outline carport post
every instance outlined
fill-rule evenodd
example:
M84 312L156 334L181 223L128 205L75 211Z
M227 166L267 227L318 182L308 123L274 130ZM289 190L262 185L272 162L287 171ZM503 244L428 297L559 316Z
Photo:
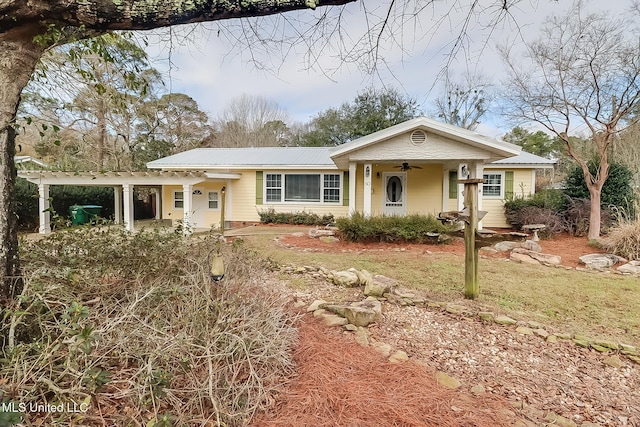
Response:
M47 234L51 233L50 214L50 208L49 185L47 184L38 184L39 198L39 234Z
M129 184L122 184L123 196L124 216L125 226L126 230L130 231L134 231L134 212L133 189L133 185Z

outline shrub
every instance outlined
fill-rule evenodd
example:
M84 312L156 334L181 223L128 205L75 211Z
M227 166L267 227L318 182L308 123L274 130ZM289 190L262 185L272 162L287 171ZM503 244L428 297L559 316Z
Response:
M640 259L640 219L622 221L616 226L609 230L607 237L601 242L604 249L612 253L630 260L636 260Z
M591 208L591 203L589 199L569 199L569 205L565 213L565 217L568 231L575 236L584 236L588 234ZM610 210L606 208L601 208L601 229L603 233L606 233L613 223L612 214Z
M257 409L272 400L293 368L290 350L296 338L295 318L285 307L287 300L272 287L265 288L266 265L258 256L239 245L221 245L212 235L198 240L156 230L131 234L118 227L101 228L77 227L55 233L41 240L21 242L25 281L20 308L3 312L7 322L0 331L0 398L8 397L17 403L57 404L61 402L90 402L88 413L58 413L22 414L26 421L52 425L133 425L144 419L147 425L162 425L163 420L172 420L173 425L192 425L195 420L214 420L215 425L245 426ZM225 280L216 286L209 281L207 257L212 250L222 252L226 267Z
M281 224L304 225L328 225L334 223L334 216L331 214L327 214L320 216L317 214L303 211L299 212L277 212L273 209L267 209L269 210L259 212L260 221L265 224Z
M517 219L522 225L531 224L544 224L545 228L539 231L538 234L541 238L551 238L553 235L567 231L566 223L562 215L552 209L533 206L526 206L518 212Z
M634 203L637 199L637 195L632 187L633 177L633 172L625 165L618 163L611 163L608 177L603 186L601 196L601 207L606 208L613 206L620 208L624 208L631 217L635 217ZM564 191L567 196L574 199L589 199L590 197L584 178L583 170L577 166L570 170L565 181L565 187ZM592 161L588 163L591 173L595 175L596 171L596 162Z
M361 214L357 213L348 218L338 218L336 224L342 237L346 240L356 242L400 242L423 243L429 241L427 233L446 233L450 228L443 225L432 215L384 216L380 216L366 217Z
M508 222L516 229L521 229L523 225L530 224L546 224L545 232L540 232L542 237L549 237L554 234L567 231L566 222L564 215L566 209L567 199L560 190L548 189L539 192L530 197L518 197L505 202L504 207L506 217Z

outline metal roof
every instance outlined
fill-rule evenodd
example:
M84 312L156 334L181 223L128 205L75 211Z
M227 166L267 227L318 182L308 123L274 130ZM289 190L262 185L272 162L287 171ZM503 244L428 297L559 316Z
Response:
M201 170L215 168L243 169L283 167L314 168L336 169L336 166L329 155L330 147L241 147L237 148L199 148L180 153L147 163L147 167L154 169L176 170L181 169L197 169Z
M492 162L492 164L505 165L545 165L552 166L558 161L549 159L530 153L522 151L518 155L499 160Z

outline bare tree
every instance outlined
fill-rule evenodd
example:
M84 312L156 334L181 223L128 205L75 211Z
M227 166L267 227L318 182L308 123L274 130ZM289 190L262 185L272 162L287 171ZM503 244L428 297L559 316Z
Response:
M244 94L232 100L214 122L218 133L216 133L215 145L221 147L246 147L269 146L279 146L285 143L287 129L288 115L276 102L265 97Z
M447 76L443 95L435 99L436 115L445 122L456 126L471 130L475 130L480 123L480 119L487 113L494 97L491 87L491 83L483 75L466 73L461 81L451 80L448 74Z
M640 39L637 25L628 17L616 18L605 13L595 14L585 13L583 2L577 1L565 16L553 16L545 22L540 40L527 44L530 68L521 67L516 55L504 48L501 52L510 74L506 87L508 102L505 109L506 114L515 119L538 123L560 138L566 151L581 167L591 200L589 239L599 238L600 232L601 191L609 172L609 149L623 128L636 122L630 115L638 108L640 101ZM569 135L578 132L585 132L593 147L593 151L598 165L595 174L589 171L588 159L576 145L576 139Z

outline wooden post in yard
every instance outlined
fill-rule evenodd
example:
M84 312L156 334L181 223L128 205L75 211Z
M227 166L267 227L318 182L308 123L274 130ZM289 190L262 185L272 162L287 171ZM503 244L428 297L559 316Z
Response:
M478 251L479 247L476 244L476 233L478 226L478 184L483 183L483 179L469 179L459 181L464 184L464 211L469 216L465 221L464 237L465 243L465 298L470 299L476 299L479 294L478 271Z

